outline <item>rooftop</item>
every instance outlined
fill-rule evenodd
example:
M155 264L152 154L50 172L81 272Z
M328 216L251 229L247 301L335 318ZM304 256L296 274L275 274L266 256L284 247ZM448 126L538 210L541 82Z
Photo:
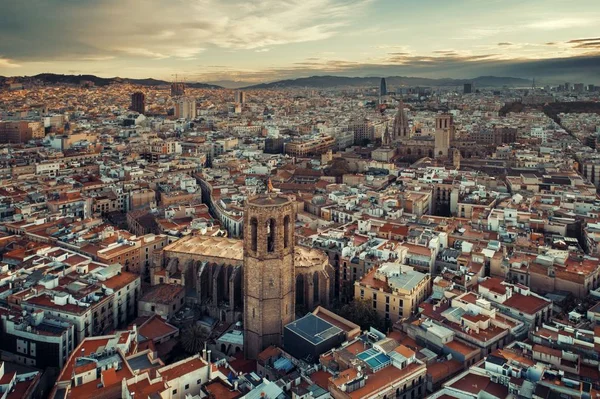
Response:
M243 241L229 238L204 236L189 236L181 239L165 247L164 250L166 253L171 252L194 254L219 258L230 259L241 261L243 260Z
M314 345L316 345L331 338L332 337L342 333L342 330L325 320L311 313L309 313L303 317L292 322L286 325L285 328L300 336Z

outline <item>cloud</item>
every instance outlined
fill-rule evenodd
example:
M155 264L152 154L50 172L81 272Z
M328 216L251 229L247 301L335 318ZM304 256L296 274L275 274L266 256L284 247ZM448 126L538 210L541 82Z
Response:
M81 60L114 56L119 57L163 59L168 58L193 58L211 46L234 50L256 50L267 51L271 46L328 39L338 33L340 29L359 15L363 7L375 0L259 0L248 2L224 0L79 0L75 2L68 0L7 2L0 16L0 47L12 59L40 61L72 59Z
M600 50L600 38L584 38L582 39L573 39L566 42L566 44L571 46L572 49L589 50Z
M501 46L510 46L514 44L510 42L509 42L501 42L496 45Z
M532 29L547 30L566 29L570 28L574 28L591 25L595 22L591 19L583 18L561 18L557 19L551 19L543 20L528 24L525 26Z
M390 56L375 62L354 62L346 60L306 60L287 67L276 67L259 70L240 70L217 71L195 75L194 78L200 81L239 80L250 83L257 83L319 75L354 76L413 76L437 78L452 78L463 79L486 75L519 77L529 79L533 77L542 81L560 82L566 79L600 84L600 76L594 74L594 66L600 65L600 56L573 57L538 60L516 59L498 59L495 54L472 55L463 54L456 56L423 56L415 55L399 57Z
M20 67L20 65L15 63L11 60L6 58L2 58L0 55L0 68L16 68Z

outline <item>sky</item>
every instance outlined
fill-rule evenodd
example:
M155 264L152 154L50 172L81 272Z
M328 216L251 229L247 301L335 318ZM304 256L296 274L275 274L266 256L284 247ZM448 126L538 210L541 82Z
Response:
M177 75L179 80L226 83L232 85L231 81L254 83L316 75L365 76L405 76L465 78L489 75L559 80L572 79L600 83L600 0L222 0L0 0L0 76L32 75L38 73L93 74L105 77L153 78L171 80Z

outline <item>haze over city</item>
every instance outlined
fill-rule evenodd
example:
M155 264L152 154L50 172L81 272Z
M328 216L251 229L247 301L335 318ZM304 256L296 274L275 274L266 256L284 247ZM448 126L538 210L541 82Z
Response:
M315 75L368 76L412 76L446 78L468 78L484 75L509 76L525 78L586 80L599 83L600 54L600 4L595 0L467 1L331 0L247 1L223 0L85 0L77 1L59 0L45 1L27 0L23 1L3 1L0 19L0 76L32 75L44 72L68 74L92 74L105 77L154 78L169 80L175 73L189 81L213 82L227 86L234 86Z

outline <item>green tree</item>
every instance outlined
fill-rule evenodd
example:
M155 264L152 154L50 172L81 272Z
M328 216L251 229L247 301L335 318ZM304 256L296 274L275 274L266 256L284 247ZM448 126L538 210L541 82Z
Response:
M181 343L182 347L187 353L194 354L201 352L203 348L205 343L208 339L210 335L210 331L206 328L198 324L194 324L189 326L182 332L181 339Z
M373 308L369 302L365 300L355 299L355 300L343 306L339 312L341 316L359 325L362 330L368 330L371 326L383 332L386 332L386 323Z

